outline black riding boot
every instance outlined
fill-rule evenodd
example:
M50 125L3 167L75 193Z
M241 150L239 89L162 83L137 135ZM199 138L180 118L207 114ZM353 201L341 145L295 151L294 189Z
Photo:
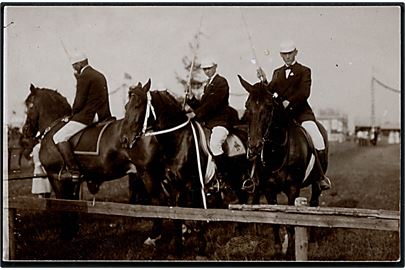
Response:
M321 190L327 190L331 188L331 183L330 179L326 176L324 172L326 171L327 167L327 154L325 150L316 150L316 163L317 163L320 170L321 176L319 183L320 185Z
M218 181L220 182L220 186L223 186L226 182L228 174L227 169L227 159L226 161L227 156L224 154L220 154L222 155L214 156L213 156L217 169L217 173L216 173Z
M56 145L64 160L66 167L66 171L61 174L61 178L62 180L67 179L65 180L70 179L73 181L78 181L80 177L80 172L79 167L75 158L74 155L71 145L69 142L61 142L57 144Z

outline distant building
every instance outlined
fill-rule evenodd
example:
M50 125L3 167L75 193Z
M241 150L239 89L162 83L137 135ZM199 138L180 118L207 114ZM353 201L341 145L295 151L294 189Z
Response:
M388 144L397 144L401 143L401 131L398 123L398 125L388 123L384 123L381 127L381 131L382 135L387 137L387 140Z
M341 142L345 141L349 133L348 126L348 117L332 109L328 109L324 110L320 110L317 119L324 126L327 131L329 141Z

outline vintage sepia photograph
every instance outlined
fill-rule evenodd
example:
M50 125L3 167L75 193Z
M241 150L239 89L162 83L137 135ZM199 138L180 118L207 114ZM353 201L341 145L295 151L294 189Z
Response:
M394 267L403 266L403 208L403 182L401 173L403 62L403 3L226 3L2 3L2 104L3 108L2 259L2 267L50 265L77 267L83 265L171 266L177 264L223 267L247 262L270 266L338 264L344 266L379 264Z

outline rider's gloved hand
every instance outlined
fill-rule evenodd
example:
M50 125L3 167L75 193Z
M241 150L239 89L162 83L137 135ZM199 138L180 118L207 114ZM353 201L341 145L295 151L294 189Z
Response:
M196 116L194 112L190 112L185 115L190 119L192 119Z
M258 67L257 72L257 77L263 82L267 82L266 74L265 74L264 70L260 67Z
M67 123L68 122L70 121L71 116L67 116L63 118L62 121L63 122Z
M185 104L184 109L185 112L188 113L193 111L193 109L187 104Z

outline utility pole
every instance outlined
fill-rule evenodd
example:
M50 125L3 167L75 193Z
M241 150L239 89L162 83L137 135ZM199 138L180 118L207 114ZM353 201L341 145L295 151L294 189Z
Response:
M371 127L374 127L375 125L375 92L374 83L375 79L373 75L371 81Z

